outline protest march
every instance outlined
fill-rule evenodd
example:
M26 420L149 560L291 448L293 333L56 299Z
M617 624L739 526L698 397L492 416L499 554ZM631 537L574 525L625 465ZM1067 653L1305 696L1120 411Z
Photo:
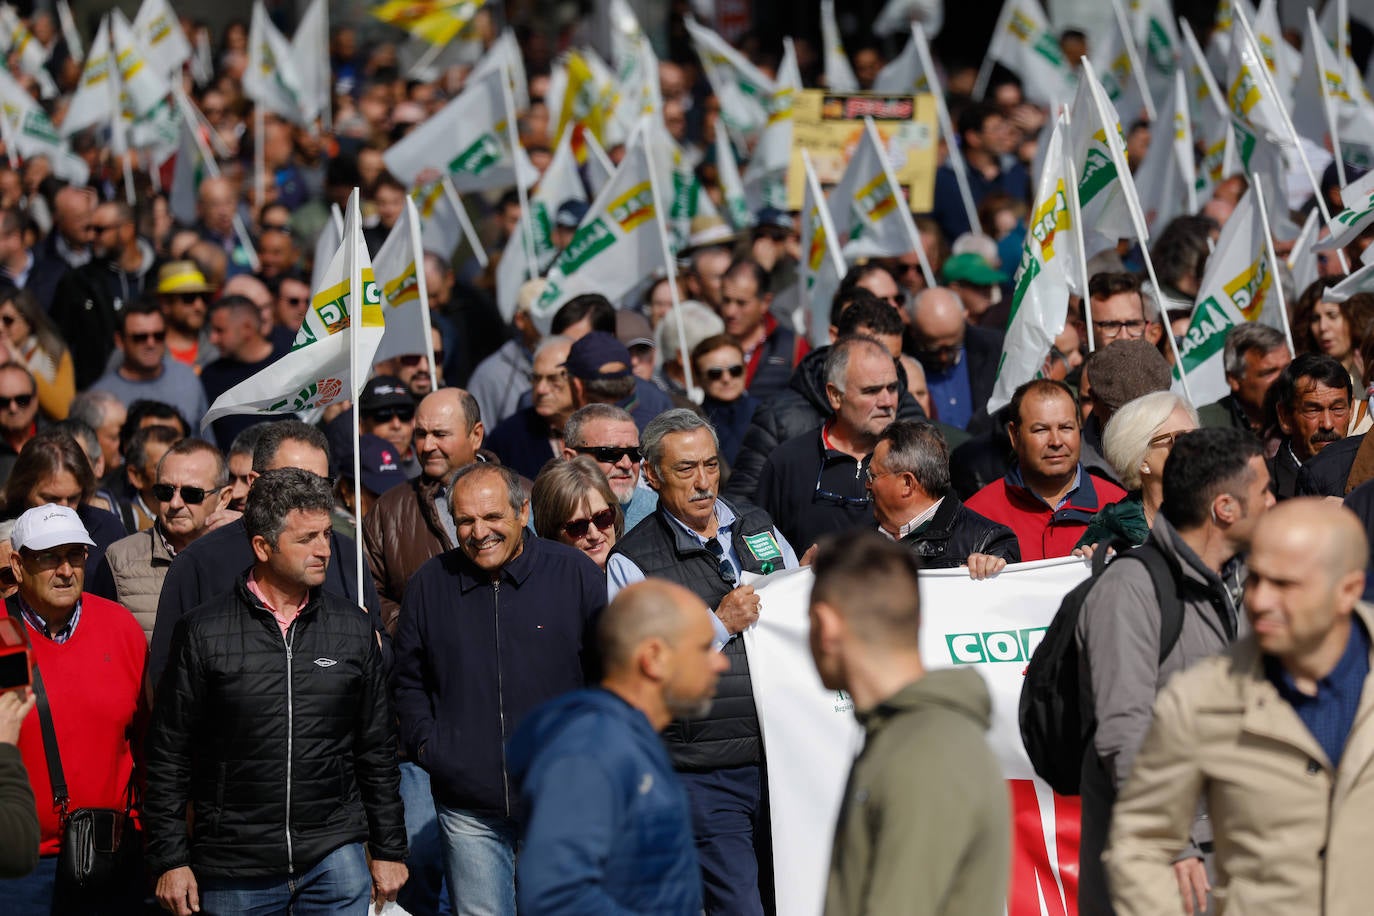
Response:
M1229 0L818 0L786 8L772 0L258 0L221 9L200 0L0 3L0 902L18 916L302 914L655 914L757 916L1359 913L1371 896L1374 619L1374 415L1374 18L1362 3Z

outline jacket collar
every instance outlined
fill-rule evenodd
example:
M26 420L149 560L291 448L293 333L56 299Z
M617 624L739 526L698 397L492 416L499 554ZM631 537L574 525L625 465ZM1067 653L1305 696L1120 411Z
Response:
M1092 477L1080 462L1076 468L1076 483L1060 507L1051 507L1037 494L1025 485L1019 468L1016 464L1009 470L1004 479L1009 494L1051 510L1055 521L1087 521L1102 508Z
M952 537L957 514L962 506L961 502L952 490L939 503L934 514L923 527L909 533L901 541L926 541L947 540Z
M523 547L519 555L501 568L495 578L512 584L518 588L530 577L538 561L538 555L541 551L539 538L530 535L522 530ZM491 575L474 564L461 549L455 548L446 554L451 560L453 569L458 578L460 590L466 592L481 586L490 586L494 581Z
M238 575L235 584L235 589L241 601L245 602L254 611L268 616L273 617L272 611L264 605L258 597L248 586L247 581L254 568L250 567ZM297 619L301 618L317 609L321 601L324 586L318 586L309 590L306 601L297 614ZM273 618L273 627L277 626Z
M687 527L687 525L670 513L660 500L655 510L673 540L674 549L680 556L703 551L705 539ZM713 508L717 522L717 538L723 530L735 525L739 515L731 505L718 495Z

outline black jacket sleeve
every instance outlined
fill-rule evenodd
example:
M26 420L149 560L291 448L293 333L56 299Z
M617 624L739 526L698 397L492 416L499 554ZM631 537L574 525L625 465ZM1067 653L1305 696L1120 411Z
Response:
M373 858L388 861L403 861L408 855L407 835L403 808L399 792L400 776L397 754L394 721L381 653L375 643L370 642L363 679L363 693L358 702L355 730L354 770L369 824L370 851Z
M745 434L731 470L731 474L722 494L728 499L752 503L755 499L761 473L768 456L781 443L777 412L771 403L764 402L757 409Z
M205 686L193 635L183 619L175 627L171 643L168 666L160 685L146 742L147 782L143 813L147 835L146 862L149 872L156 877L169 870L190 863L190 844L187 832L186 813L189 798L195 723L202 717Z
M169 568L160 593L150 648L148 667L150 682L156 689L160 684L162 674L169 661L173 636L177 624L185 614L202 603L205 598L201 593L197 556L186 554L175 559Z
M21 755L17 746L0 742L0 879L13 879L25 876L36 868L39 860L40 831L35 799Z
M428 695L427 657L424 627L425 578L417 572L406 589L396 627L394 664L391 670L391 685L396 708L400 742L408 757L414 761L420 760L420 747L431 735L435 722Z
M107 557L102 556L92 575L87 578L84 590L88 592L118 603L117 591L113 573Z

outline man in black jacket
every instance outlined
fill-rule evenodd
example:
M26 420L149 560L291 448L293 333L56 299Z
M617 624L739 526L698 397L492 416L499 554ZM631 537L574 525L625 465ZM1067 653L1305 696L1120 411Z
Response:
M234 590L211 600L180 621L147 742L148 788L144 806L150 871L158 876L156 896L163 907L180 916L196 912L365 913L369 901L392 901L406 879L406 838L395 737L378 640L356 606L321 589L330 560L332 493L325 479L295 467L264 473L249 494L243 522L255 558L252 568L237 579ZM187 804L194 805L195 821L187 836Z
M896 421L881 433L866 474L879 533L909 546L927 568L949 568L967 565L971 578L980 579L996 573L1010 563L1020 562L1019 544L1013 530L966 508L951 489L948 450L943 437L934 425L924 422Z

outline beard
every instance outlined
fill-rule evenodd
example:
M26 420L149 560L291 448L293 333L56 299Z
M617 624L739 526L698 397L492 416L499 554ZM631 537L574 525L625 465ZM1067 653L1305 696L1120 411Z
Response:
M664 694L665 704L674 718L685 719L700 719L709 714L714 700L714 694L703 697L691 697L678 695L670 688L665 687Z

